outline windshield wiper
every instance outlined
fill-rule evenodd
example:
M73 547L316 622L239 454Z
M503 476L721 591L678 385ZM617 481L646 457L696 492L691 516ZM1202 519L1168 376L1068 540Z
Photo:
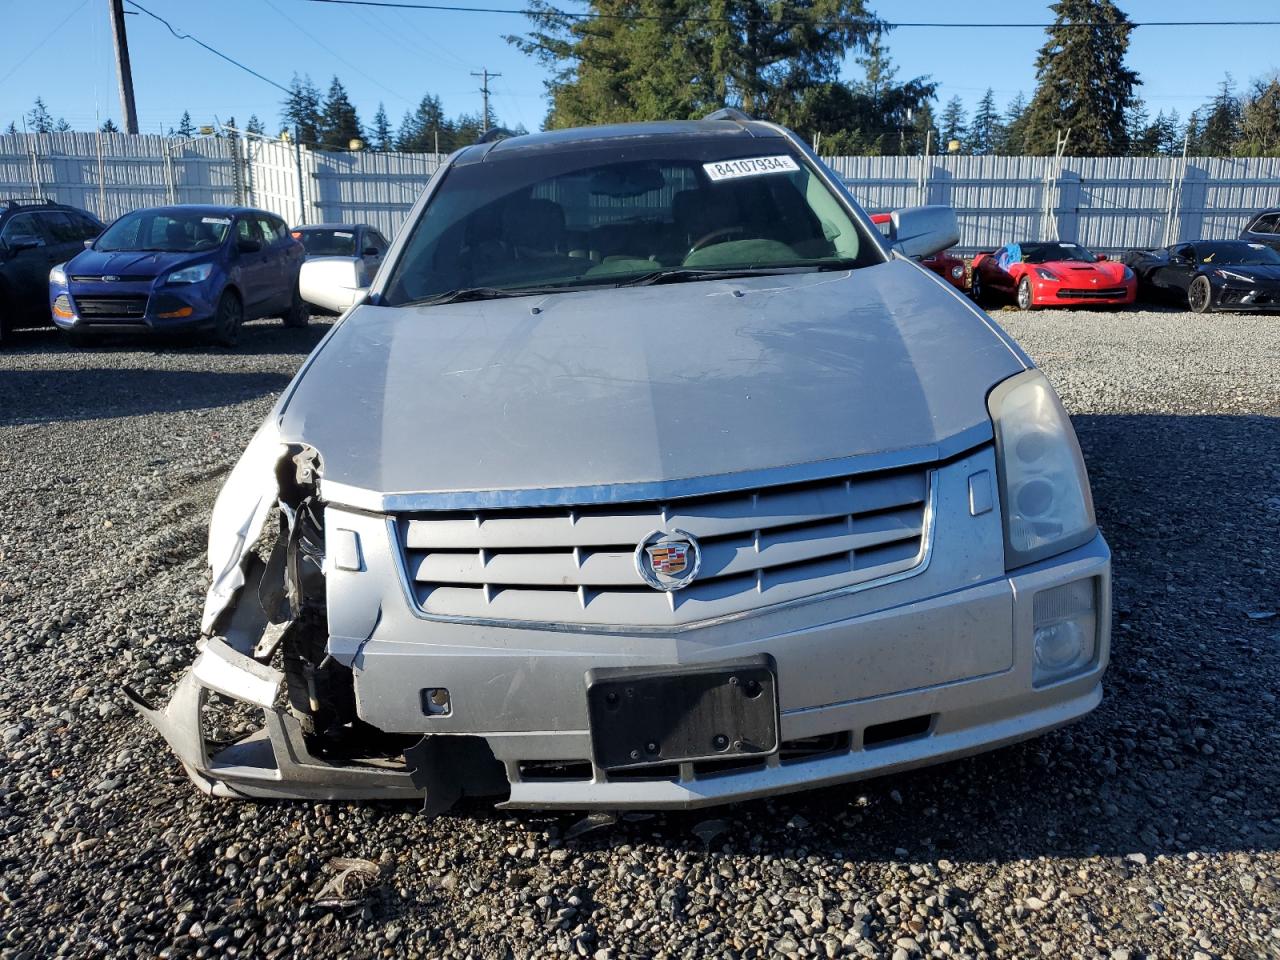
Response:
M529 296L541 294L565 292L568 288L562 287L495 288L489 287L457 288L440 294L408 301L398 306L429 305L437 305L473 301Z
M731 279L761 276L771 276L816 270L846 270L856 266L856 261L849 259L836 260L821 260L792 262L765 267L733 268L693 268L677 267L654 271L620 283L619 286L639 286L698 281L712 279Z

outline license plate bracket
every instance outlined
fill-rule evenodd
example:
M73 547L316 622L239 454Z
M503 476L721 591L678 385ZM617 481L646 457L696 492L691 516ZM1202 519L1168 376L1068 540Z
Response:
M763 655L737 662L657 668L596 668L587 673L587 694L592 744L596 764L605 771L702 760L744 758L772 754L778 749L778 704L776 670L772 657Z

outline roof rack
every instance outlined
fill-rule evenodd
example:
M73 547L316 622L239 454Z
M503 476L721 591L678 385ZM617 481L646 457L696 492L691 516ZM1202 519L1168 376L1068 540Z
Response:
M752 122L752 118L740 110L730 107L724 107L704 116L702 119L707 121L728 120L740 123Z
M35 206L51 206L56 205L56 201L48 198L17 197L19 198L0 198L0 206L12 208L14 207Z
M502 127L493 127L481 134L475 141L476 144L484 144L497 142L517 135Z

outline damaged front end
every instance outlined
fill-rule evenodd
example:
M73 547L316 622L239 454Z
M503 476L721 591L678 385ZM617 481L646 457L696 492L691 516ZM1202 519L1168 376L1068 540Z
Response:
M321 456L308 445L282 443L270 418L255 436L218 496L210 526L209 557L213 578L206 601L196 659L161 710L127 687L124 694L163 736L199 789L218 797L330 799L419 799L431 813L449 808L460 796L501 794L508 787L502 766L470 738L389 734L358 717L352 667L329 655L324 504L318 496ZM227 716L237 718L241 736L225 736Z

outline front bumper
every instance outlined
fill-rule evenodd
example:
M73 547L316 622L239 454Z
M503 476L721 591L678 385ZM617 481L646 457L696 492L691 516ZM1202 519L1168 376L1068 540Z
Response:
M177 332L209 328L214 324L219 288L215 276L201 283L169 285L148 281L105 282L99 281L74 281L65 286L50 284L51 320L62 330L90 330L100 332ZM108 305L115 302L121 305L113 312ZM71 317L62 316L69 305Z
M1280 311L1280 284L1270 284L1250 286L1232 284L1215 287L1213 291L1215 308L1228 311L1251 312L1273 312Z
M386 731L426 733L426 740L483 739L507 774L510 807L587 809L692 808L823 786L961 757L1030 737L1077 719L1097 706L1109 654L1110 553L1101 536L1082 547L1034 566L935 596L910 598L910 581L862 594L860 613L823 622L835 609L834 600L813 605L808 627L764 635L746 628L730 630L728 643L708 643L695 634L653 638L648 651L619 658L617 638L554 631L541 635L539 650L513 649L485 627L460 626L483 634L470 649L369 639L353 654L361 716ZM787 745L825 743L829 749L774 754L750 766L683 764L642 777L610 775L592 764L591 735L584 722L584 665L684 665L734 660L763 652L777 660L781 739ZM408 769L331 764L310 755L295 721L278 702L283 676L215 639L208 641L162 712L129 693L135 705L161 732L198 786L212 795L269 798L423 798L424 792ZM1039 591L1086 578L1094 581L1097 621L1093 659L1075 673L1045 686L1032 684L1034 597ZM218 751L208 741L200 710L210 690L259 707L265 718L262 730ZM422 687L448 687L456 705L448 717L423 717ZM873 594L894 590L898 599L889 608L876 604Z
M1136 302L1137 286L1136 280L1130 280L1118 285L1099 288L1070 287L1066 282L1055 284L1043 281L1039 284L1033 286L1033 306L1068 306L1081 307L1093 305L1128 305Z

